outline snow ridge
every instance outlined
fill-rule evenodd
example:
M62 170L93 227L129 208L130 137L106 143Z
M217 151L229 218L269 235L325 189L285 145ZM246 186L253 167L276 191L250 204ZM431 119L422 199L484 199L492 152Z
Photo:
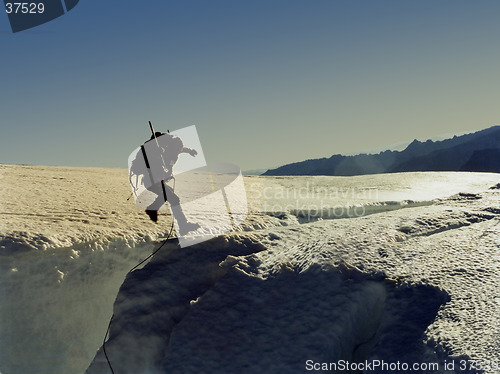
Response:
M303 372L306 359L318 362L335 362L341 360L360 362L368 358L391 360L396 356L400 359L421 360L430 355L421 338L426 327L435 318L438 308L450 299L447 293L433 286L398 284L381 273L369 273L343 262L333 265L313 263L298 259L285 259L276 254L262 253L267 259L261 258L262 245L250 238L232 237L213 240L209 246L197 246L186 252L173 245L141 270L130 274L122 286L115 304L116 315L106 347L115 371L127 373L196 373L202 369L208 373L230 372L261 373ZM107 373L109 368L101 349L86 373ZM319 241L295 246L296 255L312 254L318 247ZM416 304L421 306L415 316Z
M159 247L170 224L169 215L161 215L159 225L154 224L127 199L126 173L121 170L0 166L3 192L0 219L0 373L5 374L46 373L61 374L110 373L99 349L113 310L116 314L107 347L117 373L214 372L270 373L277 372L305 372L305 360L368 359L435 361L469 358L483 360L499 360L498 273L500 238L500 193L496 174L436 173L347 178L248 178L251 210L249 217L235 232L182 251L172 240L147 264L127 276L127 271ZM324 210L317 214L317 190L352 191L357 192L382 190L379 200L327 200L328 206L365 206L369 214L333 217ZM285 207L291 202L277 192L308 192L311 198L300 201L306 210L262 209L266 195L273 197L266 206ZM74 183L85 183L81 194L75 194ZM452 193L467 191L445 199L450 184Z
M480 373L478 370L457 370L462 359L486 359L496 352L490 338L475 339L477 349L467 348L468 339L461 330L471 325L475 329L485 329L493 323L492 337L498 333L498 320L487 311L495 310L494 295L500 282L492 267L496 260L483 265L483 272L488 278L458 268L471 269L467 262L476 263L463 236L469 237L480 257L495 250L499 217L495 212L499 193L489 192L475 197L459 195L439 201L431 208L426 206L380 214L375 221L370 215L353 220L331 220L265 229L250 234L238 233L217 238L184 251L173 244L140 271L132 273L123 284L115 304L116 323L112 327L107 347L114 368L123 373L217 373L222 372L261 373L306 372L305 361L326 362L375 360L438 363L444 374L444 362L456 362L456 373ZM86 374L107 373L109 369L100 350ZM473 297L466 307L462 296L476 290L479 284L491 300L481 303ZM458 315L466 322L451 329L450 320ZM361 230L352 239L343 235L353 232L353 226ZM429 260L438 253L444 258L436 262ZM436 372L423 369L416 373Z
M103 331L106 327L112 312L113 297L117 292L125 277L126 272L154 249L158 244L149 237L139 237L134 240L126 238L103 239L85 243L74 243L69 246L35 250L30 247L40 242L38 237L31 238L28 234L15 233L10 236L3 236L0 269L0 337L0 373L82 373L94 355L96 349L102 342ZM14 249L21 241L25 247L21 252ZM55 243L47 239L44 243Z

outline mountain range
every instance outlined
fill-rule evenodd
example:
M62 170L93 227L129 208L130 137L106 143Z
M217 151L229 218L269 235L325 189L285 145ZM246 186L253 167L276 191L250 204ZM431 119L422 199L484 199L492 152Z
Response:
M494 126L477 132L439 141L429 140L422 142L415 139L403 151L392 151L388 150L377 154L361 154L350 156L337 154L327 158L311 159L304 161L287 164L277 168L267 170L263 175L281 176L286 175L314 175L347 176L384 173L426 171L451 171L500 172L500 126Z

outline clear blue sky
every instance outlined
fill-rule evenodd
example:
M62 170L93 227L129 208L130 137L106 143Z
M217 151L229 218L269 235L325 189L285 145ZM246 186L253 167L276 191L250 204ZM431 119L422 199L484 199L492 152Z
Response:
M359 151L417 138L424 139L444 133L454 133L484 128L500 123L500 1L417 1L253 0L119 1L81 0L74 9L58 19L30 30L12 35L6 14L0 17L0 44L2 48L0 63L0 163L19 163L78 166L127 167L128 154L149 136L148 119L161 131L196 124L208 162L235 162L243 169L265 168L305 159Z

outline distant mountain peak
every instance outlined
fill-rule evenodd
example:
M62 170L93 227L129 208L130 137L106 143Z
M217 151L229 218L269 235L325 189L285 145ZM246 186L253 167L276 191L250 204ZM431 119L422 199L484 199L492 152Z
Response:
M407 147L406 149L410 149L415 147L423 143L423 142L420 141L416 139L414 139Z
M500 126L496 125L489 128L472 133L465 134L460 136L456 135L447 139L434 141L430 139L423 142L415 139L402 151L385 151L375 154L361 154L349 156L335 154L328 158L311 159L286 165L266 171L263 175L336 175L343 176L412 171L461 171L500 172L500 158L495 156L500 153Z

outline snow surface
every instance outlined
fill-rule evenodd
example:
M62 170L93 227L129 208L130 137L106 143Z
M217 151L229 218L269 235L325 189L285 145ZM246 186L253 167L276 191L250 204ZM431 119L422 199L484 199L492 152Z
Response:
M0 165L0 346L0 373L111 373L100 347L113 310L115 315L106 347L115 373L306 373L306 361L333 362L342 359L357 361L379 359L388 362L439 362L441 373L477 372L458 370L461 361L471 359L499 362L500 338L499 305L500 189L487 189L500 181L499 174L461 173L415 173L354 177L245 177L251 214L237 231L182 250L173 238L142 268L127 275L127 271L158 247L170 227L170 216L161 214L159 224L155 224L127 198L130 193L126 171L118 169L76 168ZM442 363L456 360L455 370L444 371ZM360 208L349 213L347 207Z

